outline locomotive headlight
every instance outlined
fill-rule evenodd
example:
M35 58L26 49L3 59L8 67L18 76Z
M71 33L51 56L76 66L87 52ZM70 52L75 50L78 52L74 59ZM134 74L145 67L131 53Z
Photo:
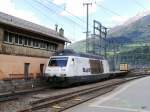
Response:
M61 68L62 71L65 71L65 68Z
M67 75L65 74L60 74L61 77L65 77Z

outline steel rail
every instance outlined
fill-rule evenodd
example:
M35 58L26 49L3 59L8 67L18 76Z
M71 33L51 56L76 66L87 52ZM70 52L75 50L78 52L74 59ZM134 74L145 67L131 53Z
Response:
M38 102L34 103L32 103L30 108L22 109L24 110L20 110L17 112L29 112L37 110L44 108L46 108L58 103L68 100L77 96L83 95L91 93L95 91L100 91L101 89L101 91L105 89L109 91L108 89L110 89L122 84L129 81L134 80L145 76L139 76L130 78L119 79L118 81L114 80L116 81L113 80L113 81L106 84L100 85L102 86L98 86L87 88L82 90L76 91L66 94L56 96L52 98L53 97L46 99L48 100L44 99ZM102 94L106 93L108 92L104 92L104 93L102 91ZM63 111L65 108L64 106ZM70 107L72 107L71 105ZM68 106L67 108L69 108Z

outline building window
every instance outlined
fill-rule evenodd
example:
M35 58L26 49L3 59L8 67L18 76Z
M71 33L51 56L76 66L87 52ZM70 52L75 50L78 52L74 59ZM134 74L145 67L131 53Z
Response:
M5 42L9 42L9 36L8 32L5 32L4 35L4 40Z
M4 33L4 42L11 43L13 43L13 37L12 33L10 33L6 31Z
M47 43L47 50L51 50L51 47L50 43Z
M57 44L53 44L52 49L52 50L56 51L57 49Z
M19 41L18 36L17 34L15 37L15 43L18 44L19 43L18 39Z
M15 43L19 45L23 45L23 37L19 35L13 34L13 35L15 38Z
M9 42L12 43L13 43L13 39L14 37L12 33L9 33Z
M41 41L40 44L40 48L45 49L47 49L47 43L43 41Z
M38 48L39 48L39 44L38 40L34 39L33 40L33 47Z
M28 38L24 37L24 45L27 46L28 46Z
M54 48L55 52L57 49L57 45L55 43Z
M35 39L31 38L33 37L24 36L19 34L13 33L6 31L4 33L4 42L13 44L13 42L18 45L22 45L31 47L35 48L39 48L52 51L56 51L58 46L57 44L48 42L46 41Z
M48 43L47 46L48 51L49 50L56 51L57 49L57 44Z
M28 46L32 46L30 37L28 40Z
M53 44L52 43L51 48L52 51L56 51L57 49L57 44Z
M24 46L28 46L31 47L31 38L25 37L26 36L23 37L24 41Z
M22 45L23 43L23 37L21 36L19 36L19 45Z
M51 45L51 50L54 50L54 44Z

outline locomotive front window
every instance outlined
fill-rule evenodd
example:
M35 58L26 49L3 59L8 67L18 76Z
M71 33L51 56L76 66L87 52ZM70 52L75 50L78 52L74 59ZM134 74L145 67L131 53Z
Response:
M66 57L60 57L58 58L51 58L49 62L49 66L51 66L56 67L54 66L65 67L67 64L68 58Z

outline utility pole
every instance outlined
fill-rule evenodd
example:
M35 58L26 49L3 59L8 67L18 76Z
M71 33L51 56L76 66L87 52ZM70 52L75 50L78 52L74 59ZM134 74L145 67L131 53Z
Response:
M102 47L102 25L100 23L100 25L99 38L100 39L99 42L99 55L101 55Z
M86 5L87 11L87 17L86 30L86 54L89 50L89 38L88 40L89 34L89 5L92 5L92 3L83 3L83 5Z
M113 71L117 70L116 69L116 45L114 40L112 41L113 45L113 53L114 51L113 58L113 63L114 61L113 66Z
M96 54L96 40L95 42L96 37L95 34L96 36L95 27L95 21L93 21L93 36L92 37L94 38L93 45L93 54Z
M104 31L105 29L104 38L105 42L104 40L105 44L104 48L105 54L105 58L107 58L107 42L106 38L107 34L107 28L105 26Z

